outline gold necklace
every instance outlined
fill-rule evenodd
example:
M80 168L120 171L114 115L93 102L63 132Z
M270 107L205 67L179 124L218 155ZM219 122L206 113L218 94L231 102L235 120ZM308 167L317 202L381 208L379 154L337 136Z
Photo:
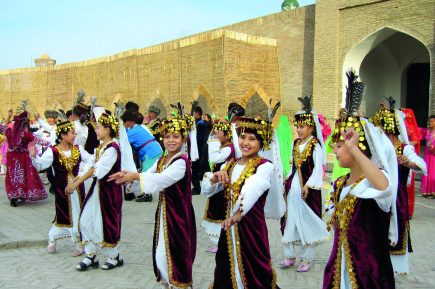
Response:
M238 179L234 183L225 185L226 194L226 198L232 200L232 204L235 205L236 202L240 195L242 186L247 178L253 175L256 169L262 160L258 155L257 157L250 159L246 165ZM227 173L229 178L231 179L232 173L238 161L230 160L224 169ZM230 195L232 191L232 196Z
M301 142L301 138L297 140L293 149L293 155L294 163L296 167L300 168L307 159L312 153L313 152L313 148L317 142L317 139L313 137L309 140L301 154L299 147Z
M65 167L69 174L73 173L72 172L72 171L79 161L80 155L80 150L75 146L74 145L71 149L71 153L70 157L66 157L62 150L61 150L59 144L54 147L58 150L59 154L59 161L61 165Z

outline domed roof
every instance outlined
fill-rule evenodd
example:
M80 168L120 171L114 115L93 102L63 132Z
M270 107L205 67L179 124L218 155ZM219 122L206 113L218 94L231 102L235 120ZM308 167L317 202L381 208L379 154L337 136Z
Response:
M50 59L49 55L45 53L43 53L40 57L40 59Z

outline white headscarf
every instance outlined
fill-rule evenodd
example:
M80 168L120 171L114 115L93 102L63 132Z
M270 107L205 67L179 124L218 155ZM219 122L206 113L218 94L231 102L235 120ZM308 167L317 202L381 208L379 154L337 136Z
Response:
M383 211L387 212L391 210L390 224L389 229L389 238L392 243L397 243L398 237L398 232L397 213L395 204L397 199L398 179L398 165L396 152L391 142L382 130L377 127L364 118L360 118L362 122L364 122L363 126L366 139L370 149L372 156L371 160L380 168L384 170L388 173L390 181L390 197L381 201L377 200L378 205Z

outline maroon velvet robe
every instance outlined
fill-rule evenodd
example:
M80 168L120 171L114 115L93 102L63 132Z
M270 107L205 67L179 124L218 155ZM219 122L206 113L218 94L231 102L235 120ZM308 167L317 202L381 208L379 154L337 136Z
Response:
M83 204L82 211L90 197L94 192L94 188L98 181L98 188L99 198L102 217L103 229L103 241L100 247L116 247L120 239L121 233L122 209L123 198L122 189L122 185L107 181L109 176L121 170L121 155L119 145L115 142L111 142L106 146L106 150L112 147L117 150L117 159L109 172L104 177L99 180L95 177Z
M409 168L402 165L398 164L398 168L399 180L396 203L397 218L398 226L398 240L396 246L390 246L390 255L405 255L407 250L412 253L412 248L410 234L408 203L407 182L408 177L410 170ZM404 148L405 144L401 146Z
M5 179L5 189L9 200L16 199L35 201L44 199L48 196L44 186L36 169L32 164L29 154L28 147L29 143L34 141L35 139L32 133L21 127L19 122L16 121L13 128L7 128L5 133L8 143L7 161L6 165L7 169Z
M226 215L227 199L226 201L224 189L223 190L208 198L206 206L205 214L203 219L208 222L221 223L225 219ZM229 143L224 147L228 147L231 149L231 153L229 157L228 157L224 163L214 164L213 173L219 171L222 165L226 162L232 159L235 159L235 152L233 144Z
M237 253L238 267L245 289L254 289L279 288L276 283L276 274L272 267L269 243L268 238L268 231L265 219L264 208L268 192L267 190L258 200L238 224L234 225ZM237 283L235 278L234 267L235 259L233 255L233 249L231 229L226 231L222 230L220 236L218 244L218 250L216 254L216 266L214 274L214 281L210 288L215 289L237 289ZM227 203L226 217L230 218L230 200ZM259 165L268 161L264 158Z
M70 194L65 194L65 189L68 184L68 180L69 174L71 174L73 178L77 176L79 171L79 167L81 160L80 154L76 164L72 167L70 172L69 172L65 166L60 163L60 153L57 147L52 146L48 149L51 149L53 153L53 159L52 168L54 171L54 176L50 180L53 186L55 194L55 203L56 213L55 218L53 222L56 226L67 227L72 227L72 220L71 201ZM83 202L85 197L85 193L84 184L81 184L77 189L80 205L81 206ZM78 146L74 146L74 149L79 150Z
M189 159L185 155L175 158L172 162L182 159L186 162L186 172L183 178L160 193L159 202L155 215L155 225L153 243L153 262L154 272L158 282L161 278L156 261L156 253L159 236L160 220L160 210L163 210L163 225L165 233L164 237L168 264L168 272L169 282L178 287L184 288L192 286L192 268L196 253L196 227L194 211L192 204L191 181L191 168ZM161 158L158 162L159 165L165 158Z
M394 274L389 254L388 243L388 232L389 214L381 210L374 199L363 199L357 198L354 211L349 224L346 237L349 243L349 255L345 256L347 261L350 256L352 264L352 268L347 268L348 270L352 269L355 274L357 284L359 289L391 289L395 288ZM341 260L337 258L338 250L341 250L338 245L340 236L344 232L338 227L334 225L334 242L330 257L324 272L323 289L327 289L340 288L341 272L340 268ZM334 191L337 196L335 200L339 200L341 189L337 189L337 180L334 184ZM334 276L338 283L334 285ZM341 178L346 178L346 175Z
M320 218L322 218L322 201L321 190L309 188L309 193L305 201L314 213ZM313 155L314 147L313 145L311 152L304 163L302 165L300 169L300 173L302 178L303 184L301 184L301 189L306 184L312 173L315 165ZM290 191L291 184L295 175L297 171L297 168L295 164L295 160L293 158L292 167L292 172L285 184L284 198L287 203L288 192ZM281 219L281 233L284 234L285 224L286 226L287 213ZM296 143L300 141L300 139L296 139L293 145L293 148L296 148ZM321 163L316 165L322 165Z

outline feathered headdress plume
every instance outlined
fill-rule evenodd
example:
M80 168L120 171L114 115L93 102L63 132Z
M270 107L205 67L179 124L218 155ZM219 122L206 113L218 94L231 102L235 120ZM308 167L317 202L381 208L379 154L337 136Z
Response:
M19 106L17 107L16 112L17 115L22 113L27 110L29 103L28 105L28 100L21 100L21 102Z
M365 88L365 84L357 81L358 77L352 69L346 72L347 81L346 92L345 105L345 109L347 114L352 114L357 115L359 108L361 104Z
M179 102L175 103L177 104L170 104L170 107L174 108L176 113L178 117L183 118L185 113L184 112L184 106ZM192 105L193 107L193 102Z
M231 123L232 122L234 117L238 115L241 111L241 109L239 107L235 106L231 108L227 111L227 115L226 117L229 123Z
M351 69L346 72L347 82L346 90L345 105L344 110L340 111L338 119L336 121L334 130L332 134L332 143L344 140L341 134L341 130L352 128L360 134L358 146L361 150L365 151L368 145L363 127L365 121L359 117L358 113L362 100L364 94L365 84L361 82L357 81L358 77L352 69Z
M269 102L268 113L268 119L271 124L281 104L280 101L277 102L273 108L272 107L272 100L271 98Z
M396 100L391 96L388 97L384 96L384 99L386 99L388 103L389 107L390 110L394 110L395 108Z
M66 121L67 121L67 119L65 111L62 109L58 109L57 112L58 112L58 116L59 120L63 122Z
M82 89L81 89L78 91L73 103L73 107L75 107L77 104L82 103L84 102L84 98L86 94L84 90Z
M119 101L115 103L114 102L115 108L115 117L119 120L122 115L125 111L125 104L123 102Z
M187 137L188 130L192 128L193 123L192 122L193 116L186 115L184 112L184 106L179 102L176 104L170 104L170 107L176 110L174 115L166 119L162 120L159 129L162 135L168 132L182 132L183 138Z
M301 102L302 106L302 110L306 112L307 113L311 113L312 109L312 95L308 96L300 97L297 99Z

